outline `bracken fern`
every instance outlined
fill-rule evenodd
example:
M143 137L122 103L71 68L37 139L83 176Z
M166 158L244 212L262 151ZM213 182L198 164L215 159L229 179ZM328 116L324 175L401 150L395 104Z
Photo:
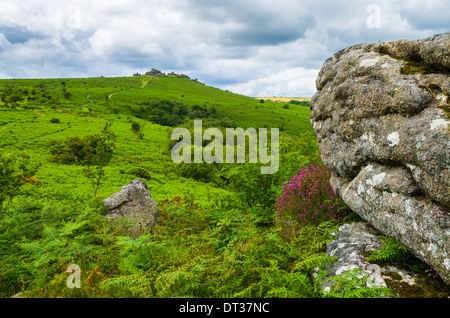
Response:
M369 262L394 262L403 265L406 259L408 252L407 248L402 244L397 242L393 239L388 237L382 236L377 236L382 242L383 244L378 250L370 251L370 256L367 256L366 259Z
M334 276L321 280L324 274L324 272L320 273L318 278L322 284L327 281L334 281L330 288L324 291L322 297L327 298L372 298L393 297L397 296L388 288L378 286L374 286L368 282L369 278L366 274L365 276L360 268L357 268L346 271L342 276Z

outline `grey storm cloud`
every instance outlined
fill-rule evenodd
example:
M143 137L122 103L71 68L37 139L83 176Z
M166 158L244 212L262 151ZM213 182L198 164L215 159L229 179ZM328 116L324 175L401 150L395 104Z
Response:
M0 0L0 78L117 76L126 76L136 72L144 72L154 67L167 72L185 73L210 85L251 96L312 96L315 92L315 79L324 61L334 53L344 47L364 42L387 41L403 38L415 39L449 31L450 25L447 15L450 10L450 2L446 0L343 0L339 1L327 0L230 0L222 1L200 0L123 0L119 1L101 0L70 0L66 1L46 0ZM372 17L379 23L374 26L367 23Z
M305 31L309 28L313 26L314 18L308 11L307 1L277 1L277 3L265 1L239 1L233 0L217 2L200 0L190 2L193 7L192 11L198 18L211 21L234 24L235 27L228 30L224 30L221 39L224 43L231 45L245 46L262 45L276 45L293 41L304 36Z
M36 32L30 31L26 26L12 25L0 25L0 33L3 34L7 41L11 43L11 44L24 43L28 42L31 39L41 39L45 37L45 36Z
M407 20L412 27L416 29L434 29L438 33L449 32L450 28L450 21L449 17L450 7L448 1L435 1L416 1L412 2L408 5L403 6L399 6L399 12L402 17Z

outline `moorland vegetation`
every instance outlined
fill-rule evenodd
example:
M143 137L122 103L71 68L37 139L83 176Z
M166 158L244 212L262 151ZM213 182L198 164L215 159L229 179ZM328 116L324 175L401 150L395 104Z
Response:
M306 103L264 101L228 92L177 76L143 76L104 78L0 80L0 297L10 297L20 292L22 297L375 297L390 295L389 290L365 287L364 279L352 272L334 278L338 284L326 293L320 288L320 277L324 277L324 266L335 260L325 254L327 244L341 223L359 220L332 192L327 184L330 172L322 167L316 138L309 122L310 109ZM170 154L174 143L169 136L175 127L193 128L193 119L203 119L203 128L280 128L280 169L275 175L260 174L260 164L173 164ZM160 209L161 223L137 238L127 236L126 229L131 225L124 220L112 222L106 219L102 201L125 185L136 178L146 182ZM67 288L68 269L70 264L77 264L81 270L81 288Z

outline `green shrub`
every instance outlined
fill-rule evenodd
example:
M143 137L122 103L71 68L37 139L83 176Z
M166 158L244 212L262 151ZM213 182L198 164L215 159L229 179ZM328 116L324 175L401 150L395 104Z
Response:
M216 117L217 113L215 107L207 108L198 105L188 106L180 102L165 100L161 100L154 98L146 102L141 102L134 106L128 106L131 110L136 118L141 118L151 122L165 126L175 127L183 123L184 120L188 118L191 119Z
M86 151L86 156L84 157L82 162L84 166L83 171L84 175L88 178L92 186L94 193L94 198L97 194L98 189L101 184L104 177L104 167L108 165L111 160L116 147L114 142L116 138L116 136L114 132L110 130L112 122L107 122L104 127L101 133L99 134L89 136L84 139L84 148Z
M228 173L227 178L238 194L238 196L245 205L249 207L255 207L265 209L273 209L278 191L278 187L280 180L280 173L272 174L261 174L261 164L240 164L232 167Z
M235 200L240 204L241 208L247 210L251 218L252 222L258 226L269 226L273 224L275 216L274 204L279 190L280 184L283 179L283 172L280 171L275 174L261 174L261 164L252 164L248 163L235 165L228 169L225 169L221 172L236 194Z
M136 122L133 122L132 125L131 131L137 136L138 136L139 139L143 139L144 135L143 130L145 126L145 124L140 124Z
M146 169L141 167L135 167L137 168L132 168L127 171L126 173L137 177L145 179L150 180L151 178L150 172Z
M310 102L308 101L303 101L291 100L290 99L289 104L304 106L310 107L308 106L310 106Z
M13 153L6 153L0 154L0 212L3 212L3 203L7 202L5 209L6 210L13 198L18 194L21 187L26 183L30 183L39 166L37 165L32 166L30 162L30 157L26 152L22 152L17 156Z
M63 93L63 95L65 99L69 99L73 96L72 93L66 91L66 92Z
M178 165L177 169L179 173L182 177L189 178L204 182L209 182L214 179L217 172L217 168L214 164L202 163L182 163Z
M52 123L60 123L60 119L56 118L53 118L49 121Z
M15 93L9 96L9 100L14 103L21 101L23 101L23 97L19 94Z
M49 142L50 153L52 154L52 158L49 161L61 164L79 164L83 161L86 156L86 146L84 142L80 137L74 136L75 137L70 137L65 140L61 141L57 140L53 140Z
M98 160L105 160L107 165L111 159L111 156L114 149L112 142L108 147L105 143L105 136L100 134L96 134L85 137L84 139L77 136L67 138L66 140L53 140L48 143L52 157L49 161L61 164L80 164L84 165L88 162L92 161L101 162Z

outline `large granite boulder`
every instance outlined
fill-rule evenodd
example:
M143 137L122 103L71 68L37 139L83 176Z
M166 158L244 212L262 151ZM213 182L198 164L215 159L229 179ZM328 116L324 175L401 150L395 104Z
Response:
M104 206L109 213L107 217L114 220L117 220L125 217L136 224L129 229L131 236L138 236L142 234L145 228L151 228L157 223L159 223L159 211L155 200L153 199L146 183L141 180L135 180L121 188L121 190L103 201Z
M403 40L383 43L361 44L341 50L325 62L316 82L318 91L311 101L311 123L315 131L324 164L335 172L330 181L334 190L350 208L372 224L378 230L402 243L418 257L430 265L446 283L450 285L450 251L448 239L450 232L450 131L449 123L450 89L450 33L414 41Z

